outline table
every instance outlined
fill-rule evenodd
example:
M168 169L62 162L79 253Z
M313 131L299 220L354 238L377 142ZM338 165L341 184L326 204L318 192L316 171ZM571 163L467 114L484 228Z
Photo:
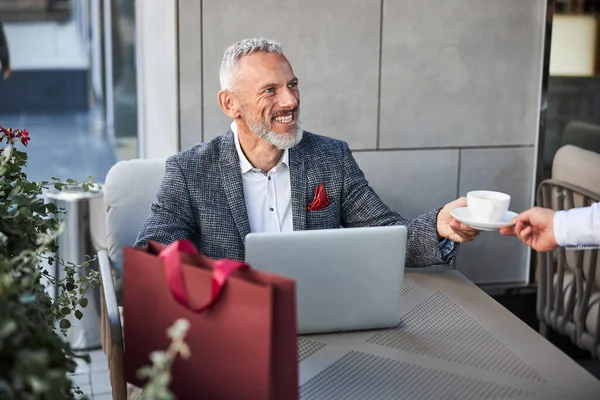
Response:
M538 399L551 400L600 399L600 381L489 296L457 271L406 272L401 306L401 322L397 328L385 330L299 336L299 360L300 396L302 400L315 399L373 400L382 399Z

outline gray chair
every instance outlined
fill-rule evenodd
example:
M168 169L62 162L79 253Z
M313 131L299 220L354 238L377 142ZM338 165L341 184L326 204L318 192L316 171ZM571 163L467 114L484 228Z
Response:
M562 132L560 146L572 145L591 152L600 153L600 125L579 121L570 121L565 127Z
M106 177L103 190L103 200L90 203L90 225L92 232L92 240L97 251L102 285L101 299L102 321L101 326L102 346L108 360L113 399L122 400L139 397L139 389L127 384L124 379L123 370L124 354L122 324L118 298L121 287L123 247L133 245L140 229L150 210L150 206L155 197L164 175L165 159L140 159L119 162L112 167Z
M101 294L101 313L102 345L108 361L108 366L113 400L125 400L128 398L127 393L127 387L123 372L124 370L124 352L122 330L121 315L119 310L107 252L103 250L98 253L102 291Z
M538 253L537 262L537 314L540 324L540 332L546 336L548 327L568 337L580 348L590 351L593 356L599 358L600 351L600 259L598 250L573 250L560 248L552 252ZM537 205L556 210L565 210L577 207L584 207L600 200L600 154L582 149L575 146L567 145L559 149L554 158L552 174L552 178L544 181L539 186L537 192Z
M133 245L145 220L149 214L151 203L155 200L157 191L164 176L165 164L165 159L136 159L116 163L107 174L104 186L104 192L106 231L106 248L115 279L118 298L121 290L122 264L123 247Z

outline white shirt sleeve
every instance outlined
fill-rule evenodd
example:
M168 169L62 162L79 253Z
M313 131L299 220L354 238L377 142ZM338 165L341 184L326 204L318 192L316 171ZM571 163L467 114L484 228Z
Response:
M554 218L554 234L556 240L560 247L579 246L600 246L600 203L594 203L591 207L575 208L564 211L556 211Z

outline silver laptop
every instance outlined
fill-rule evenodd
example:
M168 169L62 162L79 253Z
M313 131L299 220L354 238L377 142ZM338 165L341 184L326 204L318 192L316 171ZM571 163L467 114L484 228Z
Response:
M407 229L403 226L347 228L324 230L314 230L273 233L252 233L246 236L245 252L247 262L255 269L288 277L296 280L297 317L298 333L303 334L386 328L396 326L400 318L400 304L406 251Z

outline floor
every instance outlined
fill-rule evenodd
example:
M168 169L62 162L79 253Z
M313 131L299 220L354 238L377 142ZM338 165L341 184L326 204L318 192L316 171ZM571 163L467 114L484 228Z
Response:
M78 386L83 392L86 399L93 400L108 400L112 399L111 388L107 360L102 350L96 350L89 353L91 360L90 364L85 363L84 361L78 360L78 367L76 371L72 376L73 383Z
M523 294L517 290L506 294L493 296L497 301L514 314L533 329L538 331L538 321L536 313L536 293L529 291ZM580 349L572 343L570 339L555 332L550 330L549 335L547 339L584 368L590 373L600 379L600 360L592 358L590 353Z

